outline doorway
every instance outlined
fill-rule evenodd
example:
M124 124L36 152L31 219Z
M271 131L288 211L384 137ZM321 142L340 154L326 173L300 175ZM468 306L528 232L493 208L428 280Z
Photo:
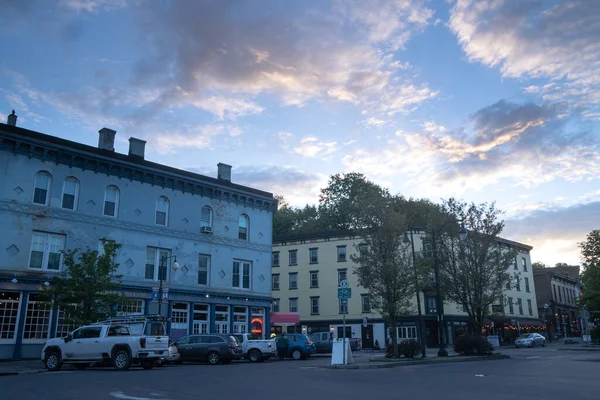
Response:
M372 348L373 346L373 325L368 323L367 327L362 326L361 330L362 344L362 348Z

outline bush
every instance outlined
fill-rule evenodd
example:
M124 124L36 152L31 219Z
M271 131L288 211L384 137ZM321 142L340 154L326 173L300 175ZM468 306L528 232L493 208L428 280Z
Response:
M464 355L489 355L492 353L493 347L484 336L480 336L464 335L457 338L454 345L454 351L459 354Z
M420 353L421 349L420 344L417 340L412 339L408 340L404 340L397 344L398 352L398 356L408 358L413 358ZM393 348L391 344L386 345L386 357L393 357Z
M375 350L379 350L380 349L380 345L378 341L379 340L375 340L374 348Z

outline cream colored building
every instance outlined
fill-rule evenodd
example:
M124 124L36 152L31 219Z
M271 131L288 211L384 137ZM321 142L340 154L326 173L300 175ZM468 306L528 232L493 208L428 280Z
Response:
M388 335L384 318L372 308L368 291L358 285L358 278L354 273L355 265L351 260L351 255L356 255L363 244L361 237L351 232L323 232L311 234L302 234L274 238L272 266L272 295L274 299L272 312L299 312L302 327L308 334L330 331L336 337L341 337L343 322L343 305L337 297L337 290L342 280L347 280L352 291L352 296L347 305L346 324L346 336L361 339L363 348L371 347L376 344L383 346ZM537 308L530 256L530 246L498 238L501 244L519 251L510 272L519 275L519 284L505 291L505 301L492 307L495 314L494 325L489 321L489 332L510 335L518 329L536 325L538 321ZM427 344L434 347L438 342L437 312L435 298L420 294ZM444 316L448 330L447 335L449 343L467 327L467 316L457 304L444 304ZM417 308L415 295L412 314L400 318L397 328L398 338L417 338ZM416 253L422 251L423 233L414 232L407 237L412 237ZM512 307L506 301L512 300Z

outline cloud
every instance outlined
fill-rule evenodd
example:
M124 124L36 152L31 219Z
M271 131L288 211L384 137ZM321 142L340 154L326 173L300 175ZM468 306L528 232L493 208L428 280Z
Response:
M239 127L231 125L212 125L200 126L180 125L179 131L168 131L159 133L152 136L152 140L157 151L162 154L174 154L178 148L194 148L203 149L216 147L214 139L218 137L235 137L240 135L241 131Z
M327 160L329 156L335 152L337 148L337 142L327 142L321 141L315 137L306 137L300 140L300 144L294 147L293 152L304 157L314 158L318 158L322 159Z
M499 68L504 77L519 78L545 78L551 80L551 86L544 86L540 89L546 94L545 100L555 100L559 98L575 98L584 103L597 103L600 99L599 91L600 87L600 16L596 2L586 0L567 0L557 1L535 0L517 2L503 0L497 1L459 0L452 9L449 27L458 39L469 60ZM528 91L538 91L536 87L529 86Z
M61 0L60 5L66 9L77 12L85 12L92 13L97 12L103 10L111 10L123 7L132 2L132 0Z

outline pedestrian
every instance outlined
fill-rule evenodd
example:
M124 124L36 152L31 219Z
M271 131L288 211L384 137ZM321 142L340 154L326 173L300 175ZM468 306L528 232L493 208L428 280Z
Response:
M278 336L276 340L279 359L279 360L283 360L287 355L288 340L287 339L285 335L286 334L282 334Z

